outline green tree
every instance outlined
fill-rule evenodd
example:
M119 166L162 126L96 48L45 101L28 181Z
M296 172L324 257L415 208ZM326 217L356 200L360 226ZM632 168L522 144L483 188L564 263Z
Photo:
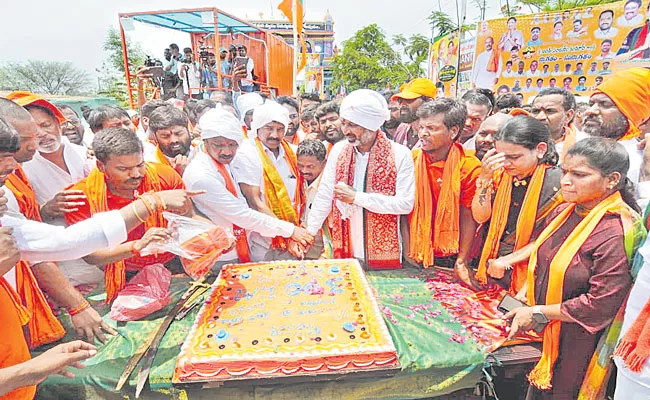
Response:
M520 0L521 4L528 6L531 12L541 12L563 10L611 3L619 0Z
M103 45L103 48L107 54L106 60L102 64L98 71L100 75L100 85L101 89L99 94L114 98L124 106L128 105L128 95L125 74L124 60L123 55L121 38L119 32L116 28L111 27L108 31L106 39ZM132 78L132 86L136 87L135 72L137 67L143 65L145 58L145 54L139 43L134 43L127 39L126 41L129 61L129 68Z
M9 63L0 69L0 87L4 89L15 90L27 90L32 92L53 95L76 95L89 93L90 87L90 78L87 72L75 67L71 62L32 60L22 63Z
M375 23L358 30L354 36L344 42L341 54L335 56L332 65L333 73L332 90L336 91L342 84L350 91L362 88L377 90L383 89L389 84L395 87L408 80L413 76L401 60L400 54L393 49L387 41L384 33Z
M393 35L393 45L396 50L404 55L408 61L403 65L407 70L410 78L424 75L424 69L421 64L428 59L428 55L430 42L428 38L421 34L415 34L409 37L408 38L401 34Z

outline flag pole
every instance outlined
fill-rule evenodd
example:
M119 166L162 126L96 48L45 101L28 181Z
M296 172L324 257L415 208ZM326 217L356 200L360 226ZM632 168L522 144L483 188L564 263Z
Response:
M300 0L292 0L293 32L293 48L294 52L293 61L293 88L292 93L293 91L294 96L298 97L297 80L297 58L298 54L297 49L298 44L297 21L297 6L296 2Z

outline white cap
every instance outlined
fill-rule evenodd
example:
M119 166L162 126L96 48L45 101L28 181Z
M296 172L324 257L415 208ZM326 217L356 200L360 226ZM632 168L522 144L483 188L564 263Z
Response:
M237 109L240 115L240 119L243 125L244 118L247 112L254 109L260 105L264 104L264 98L256 93L246 93L238 96L236 103Z
M208 110L200 119L199 124L201 131L201 139L207 139L221 136L235 141L239 144L243 143L244 138L241 125L238 119L228 111L226 111L220 107Z
M289 116L286 108L274 101L269 100L262 105L255 108L251 125L251 130L248 136L253 138L257 137L257 130L261 128L265 125L272 122L278 122L284 125L285 135L287 130L289 122Z
M382 95L374 91L366 89L360 89L350 93L343 101L340 108L340 117L372 131L376 131L381 127L384 122L390 118L390 112L386 101Z

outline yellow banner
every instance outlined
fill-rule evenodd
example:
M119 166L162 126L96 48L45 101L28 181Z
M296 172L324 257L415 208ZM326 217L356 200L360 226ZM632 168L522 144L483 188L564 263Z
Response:
M520 93L527 104L540 89L550 87L563 87L579 96L589 96L596 86L618 69L640 66L650 66L650 0L644 5L641 0L629 0L614 3L563 11L527 15L480 22L477 31L477 42L471 81L472 87L490 88L497 94L508 92Z
M459 45L457 33L452 33L437 39L430 45L429 54L429 79L436 83L439 96L445 96L456 97L456 92L458 61L458 53Z

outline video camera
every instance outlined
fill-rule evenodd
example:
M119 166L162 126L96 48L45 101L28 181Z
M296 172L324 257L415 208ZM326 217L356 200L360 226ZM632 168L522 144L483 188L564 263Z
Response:
M149 67L162 66L162 62L158 59L154 59L147 55L144 61L144 65L145 67Z
M207 62L209 55L210 52L208 51L206 47L202 46L199 50L199 56L202 64L203 63L207 63Z

